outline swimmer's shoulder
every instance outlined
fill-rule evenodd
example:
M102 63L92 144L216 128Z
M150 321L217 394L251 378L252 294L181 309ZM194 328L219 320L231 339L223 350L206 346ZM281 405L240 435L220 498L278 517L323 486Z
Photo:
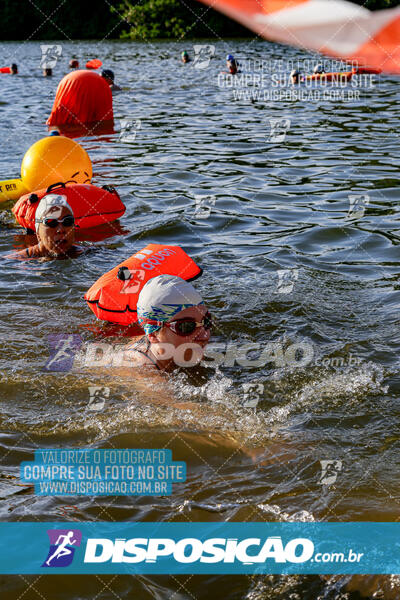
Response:
M150 344L145 336L139 336L132 339L130 343L125 347L124 352L124 356L125 360L132 363L131 367L148 367L158 371L160 371L159 367L153 358L148 355L148 352Z

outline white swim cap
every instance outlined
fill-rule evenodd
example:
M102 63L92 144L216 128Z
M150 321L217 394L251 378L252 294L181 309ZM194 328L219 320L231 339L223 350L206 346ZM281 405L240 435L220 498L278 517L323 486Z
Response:
M147 334L159 329L163 323L167 322L179 312L189 307L196 306L203 303L201 296L190 283L179 277L168 275L160 275L149 280L142 289L138 297L137 308L138 319Z
M46 194L40 201L35 214L35 228L37 233L41 220L46 216L51 216L55 218L59 218L61 214L61 209L64 207L68 209L73 216L73 212L68 202L67 201L67 197L62 195L56 194Z

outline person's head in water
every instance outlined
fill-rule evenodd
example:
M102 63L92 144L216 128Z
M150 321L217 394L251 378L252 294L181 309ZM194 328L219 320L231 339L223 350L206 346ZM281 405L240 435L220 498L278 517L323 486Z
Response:
M115 76L113 71L109 69L104 69L101 73L101 75L106 81L111 87L114 83Z
M316 74L323 74L325 72L322 64L317 64L314 68L313 73Z
M66 196L55 194L47 194L40 201L35 214L35 225L36 233L40 248L42 254L55 257L65 255L70 250L74 243L75 239L75 223L72 209L68 203Z
M71 59L69 63L69 66L71 70L75 69L79 69L79 61L76 59Z
M298 71L299 70L293 69L290 74L290 82L293 84L298 84L300 81L300 72Z
M52 68L44 68L43 71L43 76L46 77L51 77L53 75L52 70Z
M211 317L200 295L192 285L179 277L168 275L160 275L149 280L144 286L139 295L137 306L138 319L150 343L150 350L161 368L170 370L178 366L192 366L198 364L203 357L205 348L210 338L211 324Z
M11 73L14 74L18 74L18 67L16 63L12 63L10 67Z
M190 62L190 58L188 53L187 51L183 51L181 54L181 59L183 63L187 63Z
M238 70L236 59L230 54L228 54L226 60L227 68L229 69L229 73L232 74L236 74Z

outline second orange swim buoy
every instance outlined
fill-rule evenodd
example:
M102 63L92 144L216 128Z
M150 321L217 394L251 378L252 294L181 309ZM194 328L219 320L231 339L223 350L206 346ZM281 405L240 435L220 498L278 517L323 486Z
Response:
M137 322L137 314L136 310L138 297L142 288L148 280L159 275L165 274L178 276L187 281L191 281L202 275L202 270L186 253L180 246L170 246L161 244L148 244L147 246L100 277L85 294L85 298L96 317L102 320L127 326Z
M352 71L342 72L315 73L312 75L307 75L306 78L308 80L326 81L333 82L338 82L349 81L356 72L354 68Z
M35 216L37 207L42 197L49 193L65 195L74 215L76 226L82 229L90 228L107 223L111 222L121 217L125 211L125 207L115 189L110 186L97 187L91 184L67 184L57 183L46 189L41 190L22 196L17 202L12 209L17 221L21 226L35 231Z

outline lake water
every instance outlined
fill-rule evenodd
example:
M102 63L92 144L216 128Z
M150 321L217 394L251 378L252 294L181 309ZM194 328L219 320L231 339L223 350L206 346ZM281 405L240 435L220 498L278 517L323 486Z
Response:
M3 259L0 264L0 459L1 520L14 521L101 520L130 521L393 521L399 518L399 374L400 322L399 104L398 78L377 76L373 87L362 86L359 98L348 102L337 98L273 100L234 98L232 89L217 84L228 51L247 61L313 59L300 51L251 39L215 44L215 56L205 69L179 64L182 43L62 43L63 57L51 80L40 77L40 42L3 43L0 49L1 64L19 63L20 76L0 78L0 180L17 176L25 150L46 133L45 122L53 102L56 87L73 53L82 61L99 56L125 90L114 97L116 134L78 138L93 160L94 183L115 185L126 207L119 235L82 242L90 251L74 261L20 262ZM248 365L226 361L216 369L204 366L193 375L177 374L171 380L178 398L198 403L198 411L156 405L142 398L134 383L98 374L42 372L49 355L48 335L79 334L86 343L95 341L94 318L82 295L100 275L151 242L181 245L205 271L196 284L217 320L212 341L235 349L253 345L252 359L270 344L270 359ZM2 577L0 583L4 598L172 598L178 600L225 597L231 599L356 600L360 595L399 598L400 586L394 577L349 577L333 581L317 576L197 576L193 577L67 576ZM187 483L175 486L171 497L43 498L18 485L19 462L32 459L35 448L86 447L171 448L174 459L187 461ZM21 229L15 225L9 205L0 204L0 253L22 246ZM88 411L89 386L107 385L111 393L102 411ZM130 119L137 130L135 139L120 137L122 119ZM271 120L285 120L283 138L271 136ZM254 408L244 406L244 390L252 383ZM323 461L328 461L334 476L327 482ZM292 351L307 347L307 361Z

